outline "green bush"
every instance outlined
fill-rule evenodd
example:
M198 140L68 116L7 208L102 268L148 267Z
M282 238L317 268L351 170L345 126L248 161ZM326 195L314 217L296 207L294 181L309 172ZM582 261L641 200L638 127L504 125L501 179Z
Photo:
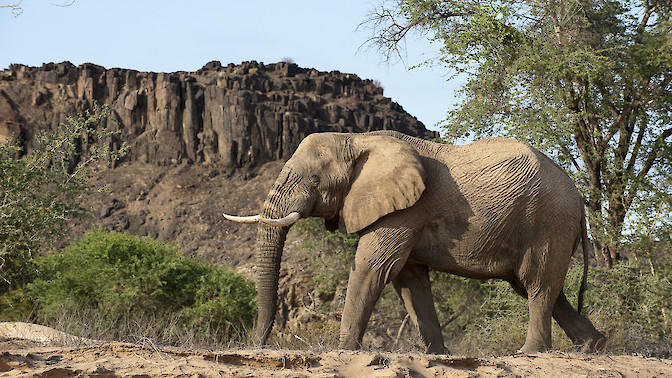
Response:
M668 354L672 343L672 289L672 285L666 276L654 273L649 266L636 262L622 263L610 269L599 268L591 270L590 275L589 287L586 297L586 312L593 321L596 327L609 338L608 351L616 353L638 353L654 355Z
M527 301L515 293L507 282L499 280L489 280L485 281L466 278L443 273L433 272L429 275L432 282L432 290L439 319L443 326L444 339L450 352L455 354L484 356L508 354L513 353L522 346L525 340L528 316Z
M256 293L252 284L243 277L228 269L192 260L180 254L175 244L164 244L152 239L120 233L97 230L88 233L59 253L37 259L40 276L26 287L26 291L36 304L38 320L46 324L57 324L66 312L87 312L106 324L111 329L117 329L124 324L146 324L150 318L171 324L180 331L189 330L200 336L213 335L222 340L241 336L243 331L252 325L256 311Z

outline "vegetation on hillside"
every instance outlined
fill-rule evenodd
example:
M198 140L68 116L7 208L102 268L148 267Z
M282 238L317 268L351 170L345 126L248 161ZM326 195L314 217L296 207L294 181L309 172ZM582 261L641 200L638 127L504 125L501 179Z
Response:
M62 250L55 250L54 243L67 234L70 220L87 215L81 204L81 198L95 189L88 180L91 169L112 163L125 152L125 146L112 150L114 134L106 126L114 123L108 107L94 105L92 109L59 125L55 131L41 135L34 146L17 139L0 143L0 321L17 320L35 321L79 336L109 340L126 340L178 345L216 345L243 340L247 329L251 327L256 311L256 293L252 283L229 269L195 261L182 255L176 245L166 245L152 239L98 230L91 231Z

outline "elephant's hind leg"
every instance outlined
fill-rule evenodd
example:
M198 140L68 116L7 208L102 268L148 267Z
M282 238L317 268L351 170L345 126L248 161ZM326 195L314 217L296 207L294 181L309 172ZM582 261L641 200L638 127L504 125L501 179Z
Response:
M551 320L553 308L557 295L557 291L546 289L542 289L533 294L528 291L528 304L530 317L527 331L526 340L520 352L528 354L548 351L551 347Z
M570 257L576 245L575 240L564 235L557 236L555 234L538 238L527 251L516 274L517 280L512 285L515 291L519 291L518 282L524 287L528 298L529 316L529 323L525 343L519 352L526 353L532 353L545 352L551 348L551 324L554 307L557 299L562 290L569 264Z
M605 345L606 339L593 325L588 319L576 311L569 302L562 291L556 301L553 311L553 317L574 344L581 346L584 352L593 352L601 350Z
M427 347L427 353L441 354L446 353L438 317L435 308L429 278L429 269L425 266L406 264L392 282L397 292L404 302L406 308L411 318L418 327L423 341Z
M533 353L547 351L551 346L551 327L552 301L551 303L552 294L548 290L542 291L538 291L536 295L530 296L523 283L518 280L509 280L510 285L517 294L528 300L528 303L530 316L525 344L518 352L527 353Z

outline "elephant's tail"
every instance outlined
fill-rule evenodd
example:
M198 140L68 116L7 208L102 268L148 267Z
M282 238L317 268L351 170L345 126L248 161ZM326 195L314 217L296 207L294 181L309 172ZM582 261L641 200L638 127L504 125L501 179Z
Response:
M588 241L587 228L585 218L585 209L581 224L583 258L584 262L582 279L578 294L577 308L577 312L581 314L584 298L584 294L587 288L587 279L589 263L588 248Z

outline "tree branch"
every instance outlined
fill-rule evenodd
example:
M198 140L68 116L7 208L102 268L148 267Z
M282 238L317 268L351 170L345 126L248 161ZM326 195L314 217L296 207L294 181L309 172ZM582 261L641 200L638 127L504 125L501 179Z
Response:
M664 91L667 87L672 81L672 75L664 75L664 77L660 83L661 84L655 85L649 89L648 93L650 94L645 102L645 103L649 103L655 98L660 96L659 92Z
M63 4L61 4L49 3L52 5L60 7L67 7L72 5L78 0L70 0L70 1Z
M13 4L5 5L0 5L0 8L11 8L12 10L13 15L16 17L22 14L24 10L23 9L21 5L23 1L24 0L19 0L19 1ZM59 7L68 7L74 4L78 0L68 0L68 1L62 4L49 3L51 5Z
M23 12L23 8L21 6L21 2L22 4L23 0L19 0L19 1L13 4L5 5L1 5L0 8L11 8L12 10L13 15L16 17L22 13Z
M647 10L646 10L638 27L638 34L637 43L641 43L643 37L644 31L652 14L658 9L660 5L659 3L655 3L655 4L649 6Z
M443 330L453 321L459 317L466 309L466 305L462 305L442 324L440 329Z
M637 175L636 180L632 184L628 195L625 199L625 204L629 205L634 199L637 193L639 184L648 173L653 166L660 150L664 145L666 143L665 140L672 135L672 128L668 128L661 133L656 139L653 145L651 150L648 155L642 167Z
M672 135L672 128L668 128L661 133L657 138L645 162L637 176L638 180L639 179L643 178L649 171L652 167L657 157L658 153L665 143L665 139Z
M608 143L621 128L622 123L629 118L633 111L638 105L636 101L627 105L618 115L612 124L607 131L607 133L598 145L599 151L604 151Z
M410 314L407 313L402 322L398 330L395 341L394 342L392 348L392 350L396 350L401 340L401 338L406 327L410 319Z
M416 17L404 17L399 6L395 7L387 7L381 4L370 11L365 20L359 24L358 29L366 27L372 30L372 37L365 41L363 45L373 45L384 54L384 61L390 61L392 55L396 55L403 61L402 53L403 47L400 47L409 32L415 29L423 29L424 34L429 32L429 26L435 22L452 18L473 15L474 11L456 12L443 11L436 9L426 12ZM405 19L400 22L399 17Z
M622 120L619 122L620 126L619 127L620 135L617 146L614 151L614 169L626 172L625 161L630 147L632 143L632 136L634 128L634 124L636 123L636 117L631 117L633 111L631 110L628 112L630 115L627 120ZM610 139L613 135L609 137Z
M637 138L633 147L629 161L626 167L626 172L631 172L634 168L642 143L643 139L645 135L648 122L646 118L642 118L640 121L640 126L637 132Z

